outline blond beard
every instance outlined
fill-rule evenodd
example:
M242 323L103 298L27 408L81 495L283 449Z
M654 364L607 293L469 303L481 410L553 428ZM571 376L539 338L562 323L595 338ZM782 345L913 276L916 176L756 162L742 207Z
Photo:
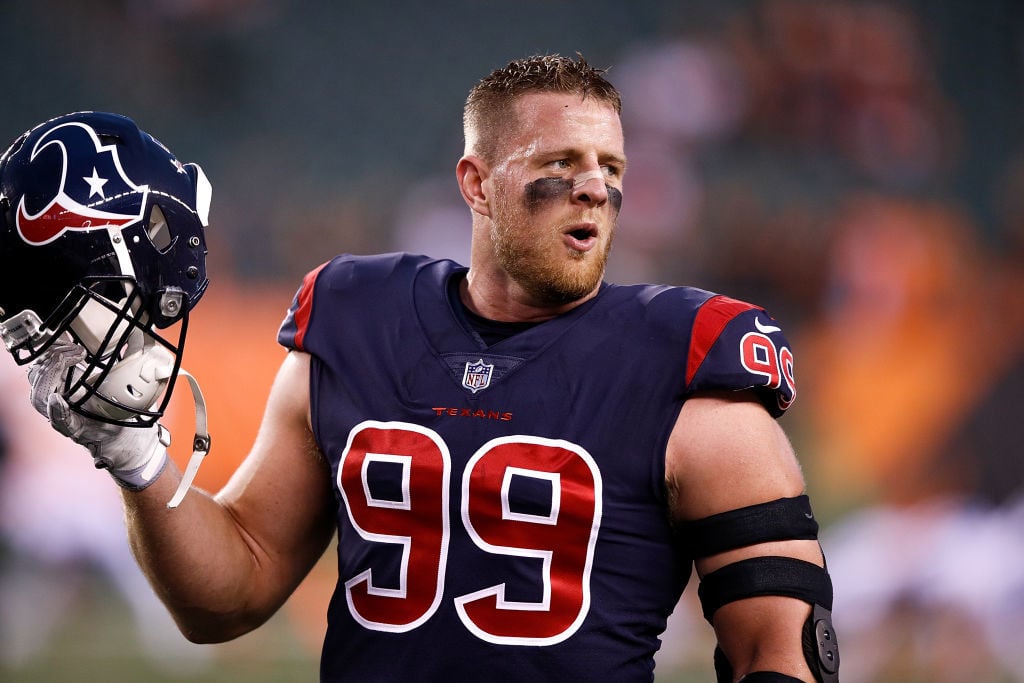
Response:
M519 228L532 219L521 207L512 204L502 192L497 199L491 225L490 237L497 260L506 273L541 305L563 305L581 299L595 290L602 280L611 246L614 229L604 244L588 252L579 252L565 247L570 260L566 261L561 254L551 253L548 242L540 243L524 238ZM556 233L552 227L552 233L543 237L550 237Z

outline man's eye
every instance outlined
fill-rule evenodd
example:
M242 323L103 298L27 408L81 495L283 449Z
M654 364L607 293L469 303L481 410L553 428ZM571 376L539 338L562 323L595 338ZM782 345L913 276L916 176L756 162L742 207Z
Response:
M611 177L619 177L621 174L621 170L617 166L609 165L604 165L602 168L606 176Z
M559 169L567 169L571 167L571 162L567 159L560 159L549 162L549 166Z

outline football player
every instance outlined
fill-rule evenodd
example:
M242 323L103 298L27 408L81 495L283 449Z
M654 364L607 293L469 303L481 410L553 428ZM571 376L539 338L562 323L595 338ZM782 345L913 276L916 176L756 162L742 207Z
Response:
M196 490L171 511L166 506L182 477L162 456L157 426L101 423L67 385L89 340L82 335L38 355L32 397L59 427L71 413L79 429L71 433L124 481L130 540L140 563L186 635L197 642L225 641L258 627L279 608L337 535L338 574L321 661L321 679L371 681L651 681L661 633L695 567L703 610L718 638L715 660L719 681L838 681L838 651L830 619L832 591L798 460L777 421L795 400L794 354L778 322L756 305L692 287L617 285L603 280L626 184L620 95L600 71L582 59L548 55L519 59L489 74L471 90L464 109L465 150L456 167L457 184L473 218L469 266L407 253L335 257L305 276L277 335L287 352L272 389L255 445L231 481L214 496ZM22 196L14 180L31 137L0 166L8 241L21 239Z

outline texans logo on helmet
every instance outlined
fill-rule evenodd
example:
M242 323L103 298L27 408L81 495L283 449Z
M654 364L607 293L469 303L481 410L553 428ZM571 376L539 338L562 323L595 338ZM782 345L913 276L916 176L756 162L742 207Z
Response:
M29 244L40 245L53 241L67 231L89 231L113 225L123 227L142 219L149 187L135 185L125 174L115 145L104 145L92 127L76 122L70 122L58 126L44 134L37 142L31 153L30 164L36 161L42 151L53 144L62 154L62 168L58 186L54 187L52 196L44 206L32 214L26 208L25 196L19 203L16 220L19 235ZM106 211L99 207L115 200L119 210L129 209L128 213Z

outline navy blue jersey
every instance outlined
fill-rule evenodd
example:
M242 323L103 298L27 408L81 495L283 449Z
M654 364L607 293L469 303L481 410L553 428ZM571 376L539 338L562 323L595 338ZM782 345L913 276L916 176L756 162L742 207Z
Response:
M792 355L779 327L761 308L694 288L603 284L598 295L567 313L488 346L466 322L448 287L467 270L452 262L402 254L366 257L340 256L305 277L278 335L282 345L311 354L311 408L314 434L331 467L337 501L339 582L330 605L321 668L323 681L651 681L661 633L690 576L691 558L670 530L664 475L665 444L684 400L698 391L756 389L771 414L780 415L793 399Z

